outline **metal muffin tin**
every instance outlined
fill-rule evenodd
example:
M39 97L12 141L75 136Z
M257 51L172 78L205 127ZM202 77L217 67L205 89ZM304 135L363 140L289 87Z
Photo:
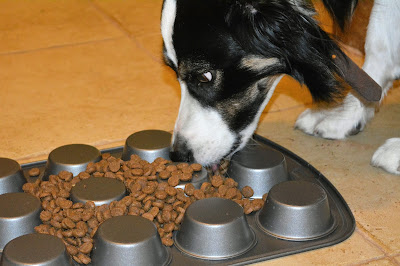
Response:
M8 193L13 192L23 192L22 187L23 184L26 183L23 172L19 163L14 160L7 158L0 157L0 194Z
M115 217L104 222L99 228L94 238L94 249L92 253L92 265L129 265L122 259L140 257L139 263L163 265L244 265L333 245L350 237L355 228L355 220L348 206L340 194L322 174L302 159L284 148L258 135L254 135L254 143L250 143L245 149L234 156L228 174L237 181L240 187L248 185L253 187L255 193L254 197L259 198L269 191L266 204L257 214L244 215L241 207L232 201L216 198L198 200L187 209L180 231L174 234L175 245L168 248L160 245L159 237L151 223L135 216ZM128 139L125 146L101 151L103 153L111 153L114 157L121 158L123 152L128 156L139 153L126 146L143 149L149 154L160 149L165 153L166 134L159 131L142 132L141 141L145 143L132 145ZM22 172L28 182L33 182L38 178L46 178L53 169L50 155L49 160L22 165ZM85 150L97 151L86 145L76 149L67 156L68 161L65 165L73 169L74 153L78 154L76 162L79 167L90 162L99 160L97 152L81 153ZM16 220L5 223L18 226L18 220L31 219L31 231L22 231L8 240L8 245L12 246L13 240L17 241L21 235L29 234L37 223L37 218L31 218L22 213ZM0 180L5 180L7 184L0 183L7 190L1 193L20 191L24 181L15 182L6 172L6 178L0 175ZM30 177L27 172L35 166L41 170L40 177ZM155 133L165 137L154 141L157 145L152 145L150 136ZM120 197L117 192L107 196L113 200ZM124 234L133 230L139 231L134 234ZM2 263L9 256L4 252ZM51 265L50 260L39 265ZM12 209L17 207L11 205L5 208ZM84 199L74 199L78 202L84 202ZM59 251L61 259L64 251Z
M3 255L0 262L0 265L5 266L18 266L29 265L52 266L66 266L73 265L71 259L67 253L65 246L61 239L51 235L39 234L34 233L32 234L26 234L14 239L8 243L4 249Z
M256 214L256 221L260 228L267 233L278 238L296 241L305 241L319 238L332 232L337 226L336 220L331 211L327 195L324 189L318 185L308 181L298 180L294 181L283 182L272 187L269 193L263 208ZM281 221L291 221L287 223Z
M103 177L88 177L90 178L81 181L76 184L71 190L71 200L75 203L85 203L88 201L93 201L96 206L100 206L104 204L109 204L113 201L117 201L122 199L127 193L125 186L120 180Z
M208 260L220 260L237 256L245 253L252 248L253 248L257 241L254 232L250 229L243 211L242 207L231 200L220 198L210 198L193 202L186 211L184 220L179 231L175 234L175 246L186 255Z
M22 235L30 233L34 233L34 227L40 224L41 222L39 217L41 209L41 203L39 199L29 194L22 192L16 192L14 193L7 193L0 195L0 251L2 251L5 245L11 240Z
M157 229L153 222L139 216L118 216L107 220L100 225L94 238L94 248L92 252L92 265L159 265L161 266L170 264L172 257L169 249L162 245L161 240L157 232Z
M232 157L230 165L227 174L238 182L238 186L241 190L244 186L249 186L253 188L254 192L253 198L261 198L266 193L275 185L290 179L287 169L286 160L285 156L280 152L263 145L257 145L257 143L251 139L247 145L239 152Z
M92 146L84 144L69 144L57 148L50 152L46 165L46 168L43 175L43 179L47 180L50 175L57 174L62 171L66 171L71 172L75 176L81 172L86 170L87 165L91 162L96 162L101 160L101 155L100 151L96 148Z
M170 144L171 142L172 134L168 132L160 130L144 130L132 134L128 137L125 143L121 157L124 161L129 160L131 155L139 155L143 159L151 163L157 158L160 157L167 159L169 159Z

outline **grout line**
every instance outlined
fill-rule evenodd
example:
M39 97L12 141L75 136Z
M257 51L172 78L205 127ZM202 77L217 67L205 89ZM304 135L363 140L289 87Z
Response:
M46 159L49 153L50 152L43 151L35 153L25 156L17 158L13 158L20 164L24 164L32 162L39 161L43 159Z
M138 41L133 35L117 18L110 14L95 2L92 0L90 1L93 7L107 20L113 25L125 34L128 38L132 40L139 49L143 50L145 54L146 54L154 61L161 64L164 64L163 61L156 57Z
M58 48L72 47L85 45L89 44L96 43L111 41L121 39L125 37L121 36L118 36L120 37L112 37L103 39L88 41L84 42L72 43L56 45L45 47L38 48L34 49L22 50L19 51L5 52L0 53L0 56L16 55L20 54L24 54L28 53L41 51L45 50L60 49Z
M387 256L383 255L381 256L379 256L374 258L361 261L355 262L357 263L353 263L345 264L348 266L359 266L364 265L368 263L380 260L387 258L388 258Z
M358 222L356 222L356 229L355 231L360 234L362 238L373 246L380 250L380 251L384 254L379 256L369 259L354 263L346 264L349 266L357 266L366 264L372 262L384 259L386 259L397 265L399 264L394 260L394 257L389 255L386 251L385 248L387 248L385 245L378 240L368 231Z
M93 1L90 1L91 4L100 14L101 15L118 29L124 33L127 37L134 39L134 38L129 30L126 28L124 26L120 21L113 16L108 13L102 8L98 5L92 0Z
M92 143L91 145L96 147L100 150L108 148L118 147L119 146L124 145L126 139L120 139L118 140L110 140L112 141L103 140Z
M289 107L279 109L275 110L266 110L261 113L275 113L291 110L302 108L311 108L311 104L310 104L304 103L306 104L300 104ZM273 105L270 106L273 107Z
M21 157L14 159L20 163L20 164L24 164L32 162L34 162L47 159L48 155L53 149L57 148L58 147L54 147L40 152L35 153L22 157ZM121 139L117 140L102 140L91 143L85 143L87 144L95 147L101 150L109 148L117 147L123 145L125 141L124 139Z
M400 265L400 263L396 260L394 256L390 256L389 258L388 256L389 261L396 265Z
M380 250L386 255L384 256L390 256L387 251L388 249L388 247L375 237L358 222L356 222L357 227L356 229L364 239Z

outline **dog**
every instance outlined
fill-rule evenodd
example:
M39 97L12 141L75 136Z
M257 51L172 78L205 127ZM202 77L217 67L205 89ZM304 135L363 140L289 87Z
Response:
M400 34L394 25L400 25L400 8L396 1L376 1L369 26L366 44L366 60L363 68L367 74L358 68L342 51L335 41L321 29L314 17L316 11L307 0L164 0L161 18L161 28L165 63L175 71L181 87L181 101L172 141L171 159L178 161L196 161L215 170L222 159L227 159L244 147L255 131L260 116L283 75L289 75L308 87L315 102L340 103L329 109L307 110L298 117L295 127L309 134L332 139L340 139L359 132L373 116L375 105L387 91L396 77L400 76L400 57L394 58L395 50L399 52ZM392 173L400 174L400 139L394 139L377 151L377 158L373 157L373 164L382 167ZM350 18L357 4L357 0L347 1L323 0L324 4L338 23L343 26ZM389 34L393 37L391 41L386 40ZM385 14L385 20L378 19ZM354 89L349 92L349 85Z

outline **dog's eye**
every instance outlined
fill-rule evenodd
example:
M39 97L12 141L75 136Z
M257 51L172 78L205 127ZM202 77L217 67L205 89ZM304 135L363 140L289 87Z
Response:
M207 72L197 75L197 78L200 82L205 83L209 82L211 81L213 77L211 72Z

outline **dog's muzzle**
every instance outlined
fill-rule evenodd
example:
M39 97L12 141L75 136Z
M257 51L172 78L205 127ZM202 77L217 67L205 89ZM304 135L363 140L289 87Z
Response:
M177 134L174 139L170 153L170 157L172 161L179 162L192 162L194 161L193 152L189 149L187 145L187 141L181 136Z

